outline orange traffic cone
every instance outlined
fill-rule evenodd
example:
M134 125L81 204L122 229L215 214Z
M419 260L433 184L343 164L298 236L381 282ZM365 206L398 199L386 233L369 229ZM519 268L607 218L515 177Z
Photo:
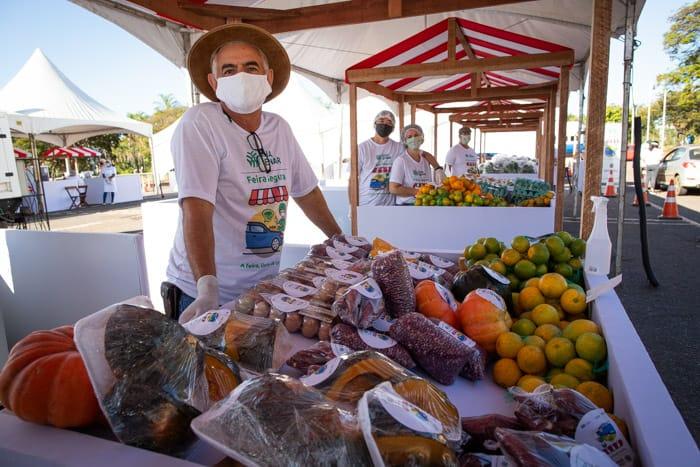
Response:
M681 219L676 201L675 194L675 186L674 181L675 180L671 179L667 189L667 194L666 199L664 203L662 214L658 217L661 219Z
M648 194L645 180L642 180L642 188L644 201L646 206L649 206L650 204L648 197ZM638 206L639 204L637 196L635 191L635 194L634 199L632 205L634 206Z
M607 197L616 197L617 195L614 185L613 176L613 166L611 163L610 168L610 174L607 182L606 189L604 196Z

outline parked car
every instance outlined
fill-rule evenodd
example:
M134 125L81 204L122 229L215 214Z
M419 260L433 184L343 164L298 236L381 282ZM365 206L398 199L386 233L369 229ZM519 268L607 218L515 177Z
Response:
M248 222L246 230L246 248L251 250L260 249L265 249L269 248L276 252L280 249L283 243L283 233L281 232L270 230L264 223L258 222Z
M656 179L655 188L661 188L666 189L673 178L676 188L677 194L682 195L686 194L688 188L700 188L700 145L683 145L675 148L668 153L662 160L659 165Z

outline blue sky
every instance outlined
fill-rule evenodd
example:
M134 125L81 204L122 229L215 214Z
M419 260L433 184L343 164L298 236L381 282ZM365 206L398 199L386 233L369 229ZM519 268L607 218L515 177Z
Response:
M67 1L61 0L2 0L0 8L0 26L4 39L0 44L0 86L4 86L29 57L35 48L39 48L73 81L87 93L105 105L121 113L140 111L151 112L158 95L171 93L183 103L188 101L189 87L185 73L140 41L115 25ZM639 22L637 38L642 43L635 53L634 98L636 103L648 103L655 76L671 66L662 46L662 36L669 26L667 19L671 13L687 2L680 0L647 0ZM622 103L622 73L623 47L621 41L613 40L611 44L610 77L608 89L608 103ZM576 107L576 99L573 95L570 104L570 114Z

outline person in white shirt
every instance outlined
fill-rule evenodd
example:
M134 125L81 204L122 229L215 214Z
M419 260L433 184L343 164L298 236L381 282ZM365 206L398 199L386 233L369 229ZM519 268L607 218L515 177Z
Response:
M385 110L377 114L374 121L375 135L358 145L359 205L380 206L394 204L394 196L389 191L389 181L392 164L400 154L404 152L404 146L399 142L393 140L389 137L395 127L395 118L392 112Z
M415 201L415 196L421 186L434 182L440 184L444 177L444 172L432 155L420 149L424 141L424 133L420 126L411 124L403 128L401 139L406 149L393 163L389 183L389 192L396 196L396 205L413 205ZM433 177L431 167L435 169L436 177Z
M191 107L183 116L173 136L171 146L179 191L180 214L178 227L167 270L167 277L182 293L176 307L180 322L184 323L221 305L230 306L229 302L262 279L278 272L287 218L287 206L290 195L313 223L329 236L342 232L329 211L314 174L287 122L278 115L262 111L263 103L277 96L287 85L291 68L289 58L283 46L265 30L251 25L235 23L212 29L201 37L190 49L187 64L192 82L211 101Z
M471 139L471 129L464 125L459 131L459 143L452 147L447 153L445 163L449 171L450 175L461 176L465 174L478 174L478 157L473 148L469 147Z
M112 164L111 160L107 159L102 165L101 172L101 176L103 179L103 205L106 205L107 195L110 194L111 196L110 204L114 204L114 200L116 189L116 168Z
M647 189L648 190L653 192L655 187L656 178L659 164L663 156L662 152L657 141L648 141L646 150L641 152L641 162L640 166L645 167L646 172L645 177Z

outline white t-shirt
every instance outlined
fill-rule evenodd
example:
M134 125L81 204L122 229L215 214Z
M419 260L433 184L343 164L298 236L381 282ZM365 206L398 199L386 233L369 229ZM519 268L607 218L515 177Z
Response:
M380 145L370 139L358 145L359 181L359 205L394 205L394 196L388 190L390 174L393 163L405 149L403 144L389 139L387 143Z
M663 156L662 152L659 148L655 148L651 150L647 148L641 152L641 157L640 155L641 162L640 166L650 166L659 164Z
M397 183L405 187L409 187L418 188L433 181L432 171L430 164L421 151L421 159L417 163L406 151L394 161L391 171L390 182ZM413 204L415 201L415 196L408 197L396 196L396 205Z
M221 303L228 302L264 277L278 272L286 222L288 198L306 196L317 186L318 182L287 122L276 114L263 112L261 124L256 132L268 157L271 172L266 174L263 160L247 141L249 133L230 120L218 103L211 102L194 106L185 113L174 133L171 144L180 200L190 197L203 199L214 205L213 223L215 246L215 262ZM167 273L168 279L190 296L196 297L196 285L187 256L183 234L182 213L180 213L175 241L171 251Z
M113 165L107 166L106 165L102 168L103 182L103 192L116 192L116 169ZM115 177L111 179L110 178L113 174Z
M457 144L448 151L446 157L445 164L451 166L451 175L461 176L467 173L478 173L478 157L475 151L471 147L465 148L461 144Z

